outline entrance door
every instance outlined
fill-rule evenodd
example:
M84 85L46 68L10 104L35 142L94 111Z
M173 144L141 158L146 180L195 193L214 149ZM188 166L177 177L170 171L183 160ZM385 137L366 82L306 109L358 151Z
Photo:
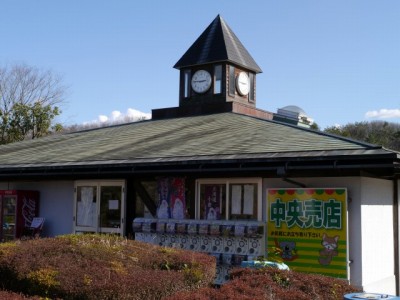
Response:
M124 235L124 212L125 200L124 189L125 183L122 181L83 181L75 183L75 198L74 221L74 232L89 232L110 233Z

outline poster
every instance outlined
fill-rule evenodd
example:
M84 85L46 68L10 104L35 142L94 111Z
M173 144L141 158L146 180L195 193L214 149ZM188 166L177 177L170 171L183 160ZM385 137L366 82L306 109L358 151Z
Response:
M158 178L158 195L159 201L157 209L157 218L163 218L184 219L186 214L185 187L185 178L180 178L169 177L165 178Z
M231 210L231 214L235 215L239 215L241 214L242 198L242 186L240 185L232 185L232 191Z
M185 180L182 178L170 178L170 196L171 210L171 214L173 219L185 219L186 212L185 191Z
M206 185L205 188L205 197L206 201L205 206L205 219L210 220L217 220L221 219L221 185Z
M157 209L157 218L170 218L170 214L169 183L169 178L160 178L157 183L158 185L158 191L159 201Z
M244 188L244 199L243 214L248 215L253 215L254 209L254 185L245 185Z
M96 213L95 215L96 208L96 204L93 200L93 187L82 187L81 190L81 196L80 194L81 201L77 201L77 226L86 226L91 227L95 226L96 218Z
M108 200L108 209L111 210L118 210L119 208L119 200Z
M273 257L287 264L292 270L323 274L329 276L347 279L347 190L343 188L323 188L309 189L268 189L267 194L268 208L267 239L268 257Z

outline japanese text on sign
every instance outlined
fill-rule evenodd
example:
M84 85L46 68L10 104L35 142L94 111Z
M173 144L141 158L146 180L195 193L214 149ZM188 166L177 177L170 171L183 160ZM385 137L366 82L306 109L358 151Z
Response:
M296 226L303 228L315 228L338 229L342 229L342 203L334 199L330 199L329 201L323 201L314 199L306 200L301 200L295 199L285 202L281 202L281 199L277 198L276 201L270 204L270 221L275 223L275 227L280 228L282 223L286 223L287 227L290 228Z

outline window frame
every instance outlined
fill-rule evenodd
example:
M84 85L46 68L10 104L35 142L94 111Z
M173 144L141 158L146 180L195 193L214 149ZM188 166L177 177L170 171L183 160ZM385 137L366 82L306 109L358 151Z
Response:
M215 94L221 94L222 92L222 65L220 64L214 66L214 80L213 85L214 83L213 92Z
M257 197L256 201L257 209L257 216L256 221L262 221L262 178L227 178L205 179L200 179L196 180L195 215L195 219L200 219L201 211L201 185L209 185L213 184L218 185L225 185L225 215L222 217L221 215L221 220L237 220L229 218L231 214L229 210L230 208L231 197L230 192L230 185L235 184L239 185L242 184L255 184L256 186ZM242 220L244 219L237 219Z
M249 82L250 86L249 95L249 102L254 103L255 101L255 74L251 72L249 72Z
M191 83L190 85L191 79L191 71L190 69L187 69L183 70L183 98L189 98L191 95Z
M126 194L125 190L126 186L126 180L78 180L80 181L75 181L74 185L73 226L73 233L82 233L86 232L91 233L101 233L120 234L121 236L125 234L125 224ZM101 205L101 195L102 187L112 187L114 186L121 187L120 220L120 227L116 228L108 227L101 227L100 221ZM95 218L93 226L78 225L77 223L78 211L78 187L95 187L96 191Z
M228 94L233 97L235 96L236 92L236 77L235 73L236 71L234 66L230 65L229 66L229 77Z

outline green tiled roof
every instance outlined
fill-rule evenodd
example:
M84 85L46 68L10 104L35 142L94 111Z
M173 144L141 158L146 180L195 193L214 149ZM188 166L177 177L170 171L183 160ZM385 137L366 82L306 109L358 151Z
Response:
M382 148L321 133L308 130L302 128L233 113L224 113L201 116L160 120L151 120L55 136L4 145L0 147L0 167L18 167L25 166L115 164L139 162L143 163L169 161L189 161L205 159L224 159L288 157L342 155L349 153L360 155L367 154L381 154L390 152Z

